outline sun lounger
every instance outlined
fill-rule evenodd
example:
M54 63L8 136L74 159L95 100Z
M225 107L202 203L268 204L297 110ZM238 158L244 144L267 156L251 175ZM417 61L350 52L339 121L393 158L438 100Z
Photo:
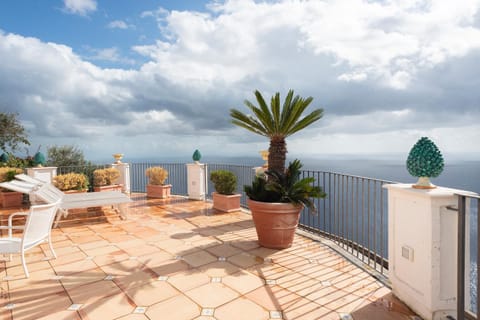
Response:
M13 180L9 182L0 183L0 187L6 188L11 190L28 194L36 201L40 200L47 203L54 203L59 201L59 207L60 211L55 220L56 227L62 215L66 218L69 209L74 209L107 206L113 206L122 219L126 219L126 204L132 201L126 194L117 191L101 192L82 193L66 194L61 191L50 183L44 182L23 174L15 176L17 180Z

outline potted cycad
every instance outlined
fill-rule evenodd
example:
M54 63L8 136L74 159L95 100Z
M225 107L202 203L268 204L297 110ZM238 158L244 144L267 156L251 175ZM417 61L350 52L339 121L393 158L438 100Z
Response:
M122 191L122 185L115 182L120 178L120 171L115 168L107 168L103 169L98 169L94 170L93 175L94 192L111 191Z
M87 176L85 174L77 173L69 173L65 174L61 174L54 177L52 181L53 185L63 192L68 193L79 193L88 191L88 185L89 185Z
M14 207L21 207L23 199L23 194L20 192L12 191L4 188L0 188L0 203L3 208ZM0 182L7 182L13 180L15 177L15 175L23 173L23 169L18 168L6 167L0 167Z
M323 109L317 109L302 118L303 113L314 98L310 97L305 99L294 95L293 89L289 91L282 105L280 99L280 94L276 93L271 99L270 106L267 105L258 89L255 93L258 107L246 99L245 104L253 114L251 115L245 114L235 108L230 111L232 123L255 133L270 138L270 144L268 158L268 170L263 174L255 177L252 186L244 186L248 197L247 203L251 211L260 245L269 248L281 249L291 247L301 211L305 205L314 212L314 204L312 199L327 196L319 187L312 185L314 178L301 179L301 164L299 160L293 161L286 170L285 165L287 148L285 138L303 129L321 118L323 114Z
M217 170L210 173L210 179L212 182L216 191L217 192L212 192L213 206L214 209L224 212L231 212L240 210L240 202L241 194L235 193L237 186L237 178L235 174L230 171L226 170Z
M172 186L171 184L165 184L165 182L168 177L168 172L166 169L156 166L158 167L151 167L146 169L145 173L148 179L148 183L146 187L147 191L147 197L164 199L165 198L169 198L171 194L171 190Z

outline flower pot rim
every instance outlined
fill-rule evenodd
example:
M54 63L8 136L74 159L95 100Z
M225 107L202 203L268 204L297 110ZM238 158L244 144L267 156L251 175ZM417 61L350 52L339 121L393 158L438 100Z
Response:
M218 196L231 197L241 197L241 194L240 193L228 194L223 194L216 191L213 191L212 194L213 197L213 194L220 195Z
M254 204L267 204L273 206L287 206L300 207L303 205L299 204L298 205L291 202L270 202L258 201L247 198L247 203L251 202Z

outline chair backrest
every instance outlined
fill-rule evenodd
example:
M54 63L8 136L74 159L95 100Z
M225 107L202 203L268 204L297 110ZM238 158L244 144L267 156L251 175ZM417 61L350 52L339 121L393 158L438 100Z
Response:
M32 191L31 194L47 203L53 203L57 202L62 201L64 194L63 192L51 184L49 183L45 183L45 184L41 186L36 190Z
M23 238L22 244L24 248L28 248L33 246L39 243L48 237L58 208L58 202L53 203L41 205L32 205L24 227Z

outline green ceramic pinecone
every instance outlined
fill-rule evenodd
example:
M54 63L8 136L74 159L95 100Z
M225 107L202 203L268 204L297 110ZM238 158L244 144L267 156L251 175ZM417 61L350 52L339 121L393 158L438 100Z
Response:
M444 161L442 155L440 151L434 143L426 137L422 137L412 148L407 159L407 169L410 174L415 177L436 177L440 175L443 170L444 166Z

